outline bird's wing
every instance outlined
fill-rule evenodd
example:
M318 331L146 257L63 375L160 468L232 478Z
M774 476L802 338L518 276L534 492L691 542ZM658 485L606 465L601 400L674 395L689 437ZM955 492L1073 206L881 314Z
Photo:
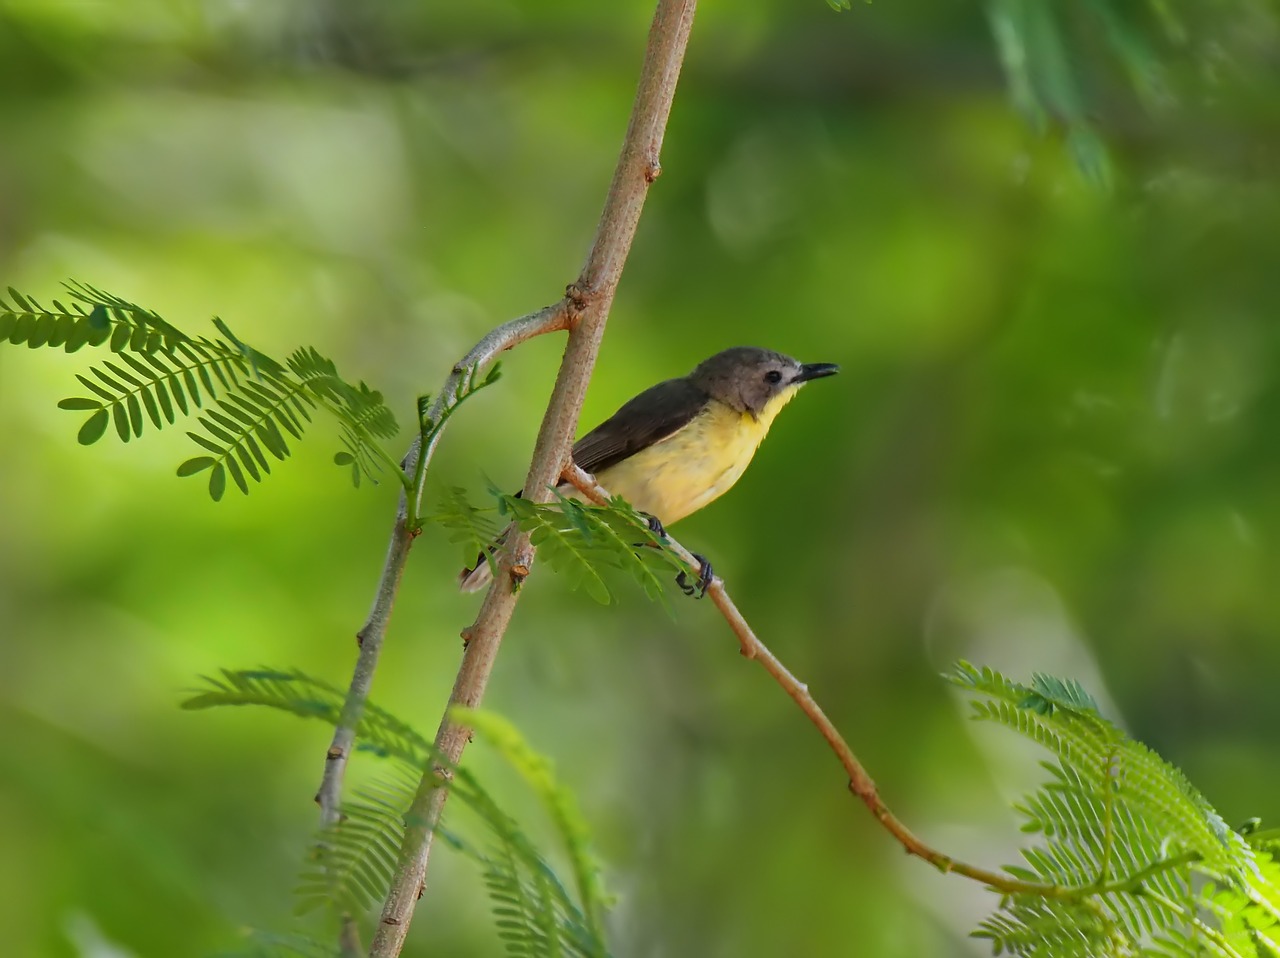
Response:
M688 424L707 404L711 397L684 378L665 381L643 392L622 406L614 415L581 438L573 447L572 458L577 465L589 473L597 474L655 443L672 435Z

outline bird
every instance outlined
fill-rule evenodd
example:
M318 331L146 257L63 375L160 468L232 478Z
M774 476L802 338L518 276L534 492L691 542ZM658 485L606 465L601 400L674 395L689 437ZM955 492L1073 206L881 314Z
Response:
M742 476L779 412L790 402L805 383L839 373L837 363L802 363L787 355L764 348L741 346L720 351L698 364L688 375L666 380L640 393L576 442L572 449L573 462L596 479L610 494L620 496L649 519L650 528L662 538L666 528L697 511L727 492ZM483 552L474 565L461 572L458 583L463 592L479 591L492 579L491 567ZM700 565L696 590L682 574L676 581L686 594L704 594L713 574L709 561L694 553ZM565 495L577 495L567 482L558 487Z

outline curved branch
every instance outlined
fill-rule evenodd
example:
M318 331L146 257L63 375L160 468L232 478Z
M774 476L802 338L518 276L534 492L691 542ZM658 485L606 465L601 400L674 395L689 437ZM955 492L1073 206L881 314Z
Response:
M556 304L512 320L490 331L454 366L428 411L428 417L439 426L431 432L424 451L420 437L415 440L400 466L412 480L413 509L409 509L409 501L403 492L383 568L369 616L356 636L360 649L339 721L326 756L323 777L315 799L321 810L321 825L331 825L339 821L342 784L356 732L370 689L391 612L418 522L409 518L420 514L426 467L433 455L459 387L469 375L492 362L502 352L539 335L563 330L568 327L569 297Z
M791 698L824 738L849 776L849 790L864 803L876 819L909 853L929 863L944 873L950 872L975 880L1001 893L1030 895L1056 899L1076 899L1112 892L1138 892L1145 880L1160 872L1185 865L1199 859L1199 854L1193 852L1159 860L1130 875L1108 882L1103 874L1090 885L1074 886L1024 881L960 861L929 846L896 817L879 795L877 787L837 728L810 693L807 685L796 678L756 635L727 592L722 579L715 575L706 592L738 638L742 655L761 664ZM607 504L610 495L591 475L573 463L562 475L587 498L598 504ZM695 569L700 563L688 550L668 535L668 548Z

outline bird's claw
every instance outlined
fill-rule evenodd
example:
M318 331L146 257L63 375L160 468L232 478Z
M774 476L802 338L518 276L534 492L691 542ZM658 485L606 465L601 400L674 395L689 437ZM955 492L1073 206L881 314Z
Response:
M668 538L663 525L656 515L641 512L641 516L645 519L647 527L651 533L659 539L664 541Z
M690 583L686 573L682 572L676 577L676 583L685 595L701 599L714 579L714 573L710 562L703 556L693 552L692 557L698 561L699 567L696 582Z

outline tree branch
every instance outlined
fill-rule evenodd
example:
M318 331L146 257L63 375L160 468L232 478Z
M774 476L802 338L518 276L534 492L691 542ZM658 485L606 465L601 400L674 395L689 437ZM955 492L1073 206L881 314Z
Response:
M321 784L315 799L321 810L321 825L330 825L339 821L342 784L347 763L371 684L412 541L416 537L417 520L409 517L420 515L426 468L438 442L459 386L477 370L489 364L502 352L536 336L565 329L569 321L569 302L567 297L560 302L508 322L492 330L455 365L428 411L428 418L438 424L423 451L420 438L415 440L401 465L406 474L413 477L413 509L409 508L409 499L402 493L383 571L369 616L357 635L360 650L338 724L328 751Z
M500 353L538 335L568 328L571 302L567 296L558 303L510 321L489 332L453 368L429 409L426 417L433 423L423 450L423 433L414 441L400 466L407 480L408 494L402 490L384 567L369 616L357 635L359 652L339 719L325 759L325 767L315 799L320 808L321 829L337 826L341 819L341 795L345 772L370 688L411 545L419 530L426 469L463 385L481 368L491 363ZM344 958L363 955L354 916L341 915L340 951ZM329 849L323 837L316 851L322 861Z
M659 158L665 129L696 6L696 0L659 0L651 30L632 114L592 248L579 279L566 290L570 338L539 434L524 488L534 502L547 502L566 461L616 287L633 239L648 188L660 173ZM473 625L463 631L466 650L434 745L450 763L458 763L471 731L450 721L448 709L456 705L478 707L534 554L527 534L514 530L498 561L498 571ZM371 958L392 958L400 953L424 881L434 832L448 793L440 786L446 772L427 768L406 819L407 825L399 862L370 951Z
M1088 885L1073 886L1023 881L957 860L927 845L896 817L880 797L875 783L838 730L810 693L807 685L796 678L756 635L728 594L722 579L715 575L706 592L738 638L742 655L759 663L792 699L824 738L849 776L849 790L864 803L879 823L912 855L920 858L945 873L955 873L977 881L1000 893L1029 895L1057 899L1077 899L1116 891L1136 893L1146 879L1157 873L1184 865L1199 859L1198 853L1188 853L1157 861L1130 875L1107 882L1104 874ZM601 505L607 504L610 494L589 474L572 462L562 475L589 500ZM688 550L668 535L668 548L695 569L700 563Z

